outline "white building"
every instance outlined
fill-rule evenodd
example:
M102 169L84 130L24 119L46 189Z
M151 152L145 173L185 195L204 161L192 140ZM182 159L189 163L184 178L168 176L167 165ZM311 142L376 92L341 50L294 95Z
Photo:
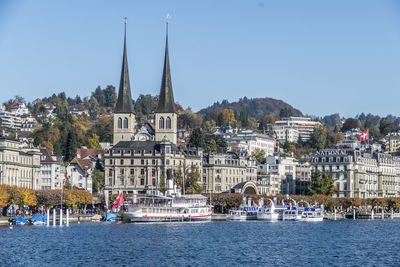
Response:
M16 116L14 113L3 110L0 110L0 112L1 126L11 128L16 130L20 130L22 127L22 121L20 116Z
M65 170L65 168L60 158L52 154L51 150L45 149L40 149L42 154L40 160L40 175L39 188L43 190L52 189L59 189L63 186L63 182Z
M249 155L257 149L264 151L266 156L271 155L274 153L275 146L275 142L274 138L270 136L265 134L259 133L249 130L236 130L232 131L232 128L228 127L224 132L220 130L215 133L223 136L227 142L227 146L228 151L238 150L240 153L247 152Z
M88 192L92 193L92 172L93 168L92 165L92 161L88 159L82 159L74 158L66 168L67 177L69 182L73 186L75 186L79 188L87 190Z
M274 153L274 156L266 156L266 163L258 166L260 175L264 175L273 174L280 176L281 185L281 189L280 193L285 194L296 194L296 166L298 162L295 158L291 157L278 153Z
M320 122L313 121L308 117L289 117L275 122L274 131L279 141L284 142L288 139L295 140L297 135L296 130L298 131L298 140L306 141L310 139L315 127L322 125Z
M314 153L312 160L312 169L314 173L317 169L322 173L331 173L334 183L338 190L337 197L352 197L363 198L386 197L400 197L400 191L399 185L400 181L400 159L384 153L367 153L358 149L328 149Z
M21 102L21 103L16 102L11 105L10 110L13 114L17 116L30 115L29 109L27 108L25 103Z

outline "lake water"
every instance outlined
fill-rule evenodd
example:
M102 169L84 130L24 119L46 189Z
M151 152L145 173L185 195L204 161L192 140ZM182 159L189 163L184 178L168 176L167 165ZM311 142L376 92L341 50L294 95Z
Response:
M218 222L194 223L125 224L88 223L59 227L27 226L10 228L0 228L0 266L175 266L273 266L277 265L292 266L400 266L400 220L355 220L344 221L326 221L318 223L290 222Z

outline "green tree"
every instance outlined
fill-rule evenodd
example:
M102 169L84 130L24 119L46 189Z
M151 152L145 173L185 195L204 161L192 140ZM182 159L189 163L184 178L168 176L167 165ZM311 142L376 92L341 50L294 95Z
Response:
M88 106L89 114L91 119L96 119L98 117L99 113L99 105L97 100L93 95L88 102Z
M94 194L98 194L102 189L104 186L104 172L101 171L96 169L92 172L93 185L92 183L93 188L93 192Z
M279 113L280 118L285 118L293 116L293 114L292 110L286 107L282 109L281 109Z
M204 148L206 147L205 142L205 138L204 134L200 128L195 128L190 137L189 144L190 146L195 147L200 147Z
M337 188L334 184L334 180L332 179L332 175L329 173L325 173L325 174L321 176L321 172L317 169L312 175L310 183L307 188L307 193L310 195L320 194L324 195L331 196L337 192Z
M257 163L261 164L265 164L266 160L265 156L265 152L263 150L259 149L255 149L251 154L251 156L255 158L257 162Z
M217 150L217 145L215 140L213 139L211 139L210 144L210 151L212 152L216 152Z
M88 144L89 148L96 149L101 149L101 147L99 143L99 136L95 133L93 133L91 137L88 140Z
M319 150L324 149L326 146L328 133L327 129L323 126L316 126L313 133L311 136L310 142L312 145L314 147Z

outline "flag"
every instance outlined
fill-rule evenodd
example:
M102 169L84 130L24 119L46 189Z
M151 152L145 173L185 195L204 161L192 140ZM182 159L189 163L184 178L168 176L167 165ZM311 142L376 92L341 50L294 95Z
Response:
M121 192L118 196L113 203L112 207L111 208L112 211L113 209L118 207L124 203L123 193Z
M362 133L359 138L360 142L361 142L365 141L369 139L369 129L365 130L367 131L362 132Z
M67 177L65 177L63 181L65 183L69 182L69 178Z

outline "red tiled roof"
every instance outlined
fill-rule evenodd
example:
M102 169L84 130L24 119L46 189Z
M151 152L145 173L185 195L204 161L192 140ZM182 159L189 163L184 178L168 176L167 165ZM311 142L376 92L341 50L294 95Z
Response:
M83 159L87 157L87 156L91 156L97 159L102 160L104 159L104 156L105 150L101 149L93 149L81 148L77 148L77 155L80 155L80 158Z
M82 170L86 171L92 167L92 163L91 160L87 159L81 159L75 158L69 163L72 164L77 164Z

